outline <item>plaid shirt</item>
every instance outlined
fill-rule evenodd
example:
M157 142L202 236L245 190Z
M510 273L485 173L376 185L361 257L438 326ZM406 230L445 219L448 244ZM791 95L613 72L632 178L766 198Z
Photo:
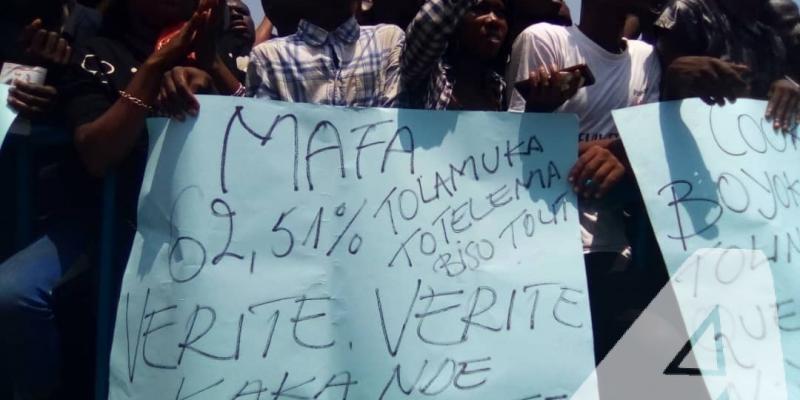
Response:
M254 48L251 54L247 75L247 94L254 97L285 101L356 107L396 107L399 86L400 56L403 48L404 34L397 26L385 25L362 27L352 18L331 33L303 19L300 23L297 32L290 36L268 41Z
M406 47L402 56L402 70L404 87L403 106L407 107L443 110L453 106L453 89L456 79L451 75L452 68L445 60L448 43L464 15L482 0L428 0L423 6L409 26L406 35ZM505 82L501 75L493 71L487 71L484 84L498 100L498 104L503 105Z

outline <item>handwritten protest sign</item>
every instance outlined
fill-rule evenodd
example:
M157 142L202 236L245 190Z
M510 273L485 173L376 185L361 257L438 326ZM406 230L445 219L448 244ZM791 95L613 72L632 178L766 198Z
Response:
M7 102L10 86L6 84L0 84L0 146L1 148L3 143L11 125L14 121L16 117L16 112L8 106Z
M591 323L575 199L565 178L577 154L577 122L573 116L351 109L202 96L202 111L197 120L151 125L151 153L140 198L138 231L125 275L117 317L111 363L110 399L391 399L414 398L455 399L567 399L594 370Z
M697 287L741 285L740 277L762 268L771 268L775 290L775 301L754 301L742 305L728 295L729 304L719 303L726 319L721 325L737 328L721 332L717 339L725 342L724 356L729 364L747 368L751 375L737 381L747 386L747 390L729 390L748 398L772 398L757 389L771 383L763 371L785 370L790 400L800 396L800 330L800 273L800 169L797 135L776 132L764 118L766 102L746 100L722 108L706 106L697 99L680 103L657 104L617 111L614 116L643 195L660 246L669 269L676 279L694 282L694 290L680 290L677 294L697 296ZM771 360L746 357L755 347L752 341L778 341L783 351L770 352ZM717 254L717 262L695 262L693 255L700 252ZM746 251L762 253L764 257L745 257ZM751 290L767 295L765 291L753 286ZM678 272L681 265L688 265L685 273ZM687 299L679 298L677 303L685 303ZM753 285L757 280L747 279Z

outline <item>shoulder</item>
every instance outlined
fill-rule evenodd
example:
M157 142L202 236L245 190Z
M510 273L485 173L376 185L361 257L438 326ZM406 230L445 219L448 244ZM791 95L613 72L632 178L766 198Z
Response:
M647 58L652 56L656 54L654 46L650 44L640 40L634 40L630 39L625 41L628 46L628 50L631 55L637 58Z
M539 38L565 38L571 36L568 28L561 26L548 23L538 23L527 28L520 34L520 38L534 39Z
M251 50L251 54L250 56L251 60L264 61L270 60L279 54L286 51L287 48L291 46L295 47L302 41L293 34L288 36L271 39L257 45Z
M628 49L632 62L636 65L642 66L649 70L656 68L660 70L660 62L657 51L655 49L652 45L640 40L627 40Z
M513 45L514 52L525 54L526 53L547 51L545 52L555 53L567 48L567 44L571 33L564 27L547 23L538 23L527 28L518 36Z
M388 44L402 42L405 37L405 33L399 26L388 24L378 24L380 25L368 26L361 26L361 32L362 36L365 34L378 38L382 42Z

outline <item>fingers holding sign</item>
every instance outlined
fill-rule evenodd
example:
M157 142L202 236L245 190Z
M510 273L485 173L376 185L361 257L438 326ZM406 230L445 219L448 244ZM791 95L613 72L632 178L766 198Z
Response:
M592 146L582 153L569 175L569 181L573 186L574 191L579 195L587 199L592 198L599 199L603 197L621 181L625 177L626 169L622 162L609 150L601 146Z
M159 102L169 115L181 121L185 120L185 115L197 116L200 106L198 101L195 96L196 93L213 93L215 90L212 79L208 73L200 69L192 67L176 67L164 74L159 97Z
M783 132L788 132L796 126L800 115L800 86L789 78L776 81L772 85L769 94L769 102L767 107L766 116L767 120L772 121L774 130L783 130Z

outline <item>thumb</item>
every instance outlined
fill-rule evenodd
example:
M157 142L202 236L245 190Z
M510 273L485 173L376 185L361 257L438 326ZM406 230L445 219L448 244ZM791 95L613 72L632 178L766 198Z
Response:
M186 42L190 42L197 32L200 27L202 26L205 19L205 13L194 12L190 20L186 22L181 30L180 35L181 39Z
M737 72L741 74L742 73L749 73L751 70L749 66L742 64L731 63L730 66Z
M30 43L36 31L40 29L43 23L40 18L36 18L28 25L24 29L21 38L22 43L26 45Z

